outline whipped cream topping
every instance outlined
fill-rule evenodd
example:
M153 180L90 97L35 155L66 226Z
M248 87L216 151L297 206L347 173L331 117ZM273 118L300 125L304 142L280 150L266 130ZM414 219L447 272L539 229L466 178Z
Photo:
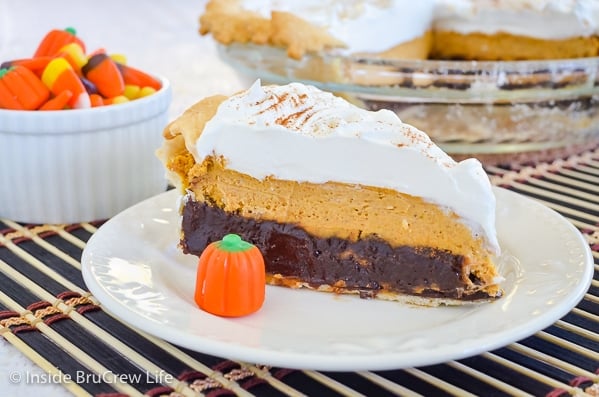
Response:
M452 210L463 218L475 233L483 233L490 249L499 254L495 225L495 199L489 179L478 160L472 159L456 162L431 141L425 133L401 121L394 112L383 110L374 112L359 108L340 98L311 86L295 83L284 86L261 86L257 80L250 89L230 97L221 104L213 118L209 120L196 144L196 161L201 163L206 156L223 156L226 160L226 167L259 179L271 176L279 179L315 183L323 183L332 181L393 189L414 196L421 196L426 200Z
M438 30L449 30L464 34L477 32L485 34L493 34L501 32L532 37L549 40L556 40L582 36L586 37L599 33L599 1L595 0L436 0L434 28Z
M393 0L305 0L297 1L275 0L243 0L243 9L259 13L264 18L269 18L273 10L293 13L316 26L323 27L334 37L344 42L348 47L342 51L347 53L366 52L380 52L386 50L403 42L409 41L423 35L430 28L433 15L434 0L421 0L409 2L409 12L406 12L406 0L397 1Z

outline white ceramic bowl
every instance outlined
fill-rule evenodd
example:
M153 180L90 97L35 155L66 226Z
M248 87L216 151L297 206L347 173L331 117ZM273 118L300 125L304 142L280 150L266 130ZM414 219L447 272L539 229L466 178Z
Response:
M168 111L171 100L171 88L168 80L162 79L162 88L152 95L122 104L86 109L54 111L17 111L0 109L0 217L23 223L73 223L105 219L144 199L164 191L167 185L164 169L154 153L162 141L162 131L168 122Z

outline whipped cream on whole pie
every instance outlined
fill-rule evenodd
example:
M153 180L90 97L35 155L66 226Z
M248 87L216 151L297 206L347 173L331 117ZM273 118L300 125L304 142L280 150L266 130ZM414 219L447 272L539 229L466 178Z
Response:
M410 12L406 12L406 2L391 0L317 0L295 1L267 0L210 0L207 5L204 13L200 18L200 34L211 33L216 40L224 44L248 42L287 48L288 55L294 58L300 58L307 52L317 52L323 50L333 50L338 53L347 54L359 54L400 53L408 57L422 57L430 47L430 31L433 14L434 0L421 0L409 3Z
M574 37L588 37L599 33L599 2L595 0L438 0L435 9L435 29L442 30L450 30L464 34L476 32L486 34L506 33L549 40L564 39Z
M272 11L281 11L291 13L298 16L314 25L322 28L334 37L343 43L343 53L383 52L401 43L413 40L425 34L429 30L433 15L434 0L418 0L410 3L410 13L405 13L405 5L401 1L383 0L312 0L292 1L270 0L247 0L242 2L242 7L247 10L256 12L265 18L270 18Z

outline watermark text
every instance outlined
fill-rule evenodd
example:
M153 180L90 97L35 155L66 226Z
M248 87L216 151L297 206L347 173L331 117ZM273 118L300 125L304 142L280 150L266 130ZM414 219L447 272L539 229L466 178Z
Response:
M119 374L109 371L101 373L93 373L82 371L78 371L74 374L62 373L31 372L27 371L11 371L8 375L9 382L15 384L59 384L73 382L79 384L93 384L104 383L108 384L121 383L139 384L143 383L148 384L169 384L176 380L174 376L162 370L161 371L130 374L122 373Z

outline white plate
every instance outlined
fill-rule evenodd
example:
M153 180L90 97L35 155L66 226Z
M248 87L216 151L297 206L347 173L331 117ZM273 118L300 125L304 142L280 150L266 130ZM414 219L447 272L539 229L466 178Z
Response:
M532 200L496 187L498 236L503 250L499 265L504 278L505 297L493 303L460 307L423 308L376 300L362 300L357 297L288 289L281 287L268 287L265 303L261 310L249 316L233 319L214 316L198 309L193 300L196 257L183 255L177 248L179 214L176 209L177 192L170 191L140 203L112 218L91 237L82 256L83 276L89 289L106 310L142 330L178 345L209 354L255 363L286 367L331 370L395 369L433 364L466 357L497 348L528 336L548 326L567 313L579 302L590 285L593 269L592 254L583 237L568 221L552 210Z

